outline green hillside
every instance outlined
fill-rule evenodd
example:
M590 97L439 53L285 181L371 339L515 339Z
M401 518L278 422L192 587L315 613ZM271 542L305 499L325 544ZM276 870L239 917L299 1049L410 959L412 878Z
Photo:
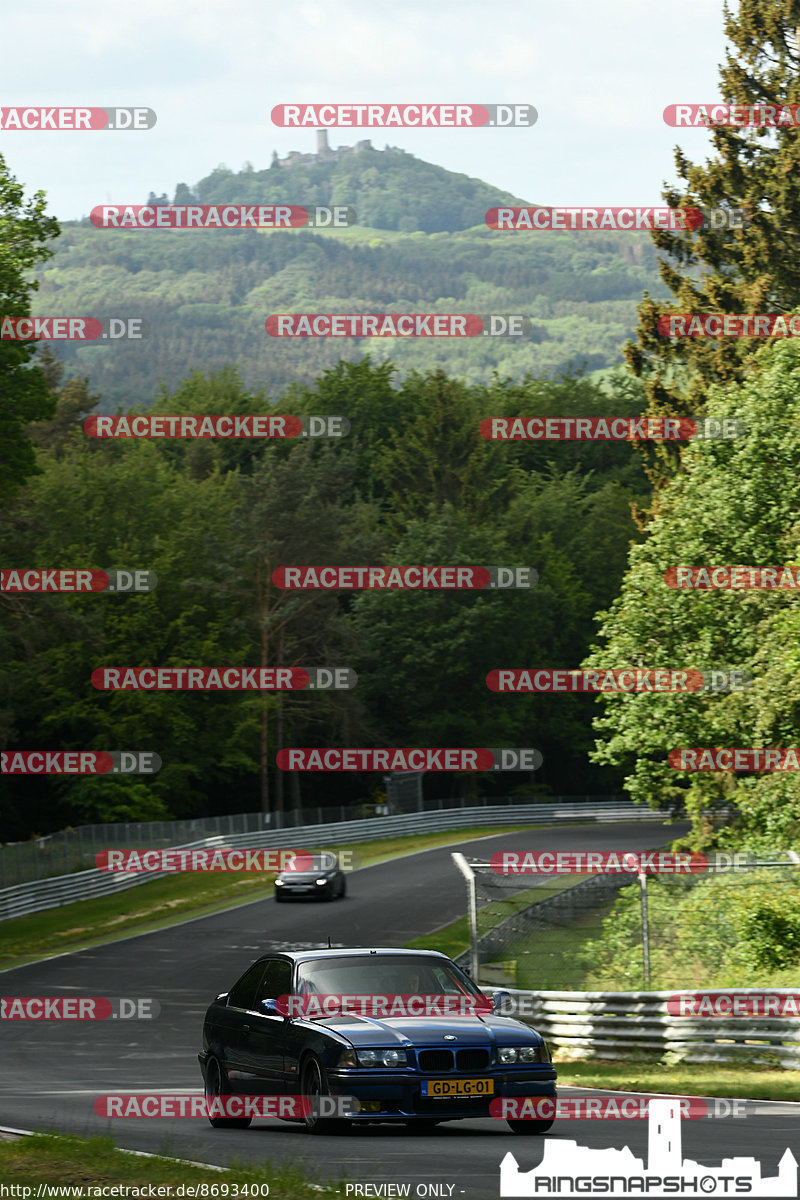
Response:
M244 383L278 397L291 381L308 385L341 358L357 361L368 351L376 363L391 358L403 378L411 370L442 369L473 384L489 383L494 371L505 377L553 375L575 364L597 369L621 362L620 345L633 333L642 289L662 297L654 248L647 233L501 233L482 224L486 208L515 199L482 183L398 152L365 151L342 161L234 173L220 167L191 190L181 184L176 193L178 201L349 204L356 208L359 225L342 230L102 230L86 222L65 225L34 300L35 315L136 316L150 324L146 342L92 344L60 343L55 348L70 373L88 374L105 410L149 403L161 384L173 389L193 370L213 370L236 362ZM273 339L264 330L268 314L288 311L521 313L533 321L527 336L470 339Z

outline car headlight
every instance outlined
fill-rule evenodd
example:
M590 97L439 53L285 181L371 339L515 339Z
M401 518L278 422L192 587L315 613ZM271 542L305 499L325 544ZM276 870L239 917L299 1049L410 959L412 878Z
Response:
M385 1050L365 1049L358 1049L356 1053L359 1067L375 1067L382 1066L391 1067L407 1065L407 1056L405 1050L389 1049Z
M337 1063L337 1068L354 1068L358 1066L358 1063L355 1052L353 1048L346 1048L342 1053Z
M275 882L275 886L284 886L285 882L284 880L280 878L276 878Z
M537 1045L535 1046L504 1046L498 1047L498 1062L502 1064L507 1064L515 1062L526 1063L530 1063L546 1061L541 1055L541 1047Z
M540 1050L540 1046L525 1046L518 1048L518 1061L528 1063L537 1062L541 1061Z
M317 886L325 885L328 881L325 877L321 877L323 878L319 878L315 881Z

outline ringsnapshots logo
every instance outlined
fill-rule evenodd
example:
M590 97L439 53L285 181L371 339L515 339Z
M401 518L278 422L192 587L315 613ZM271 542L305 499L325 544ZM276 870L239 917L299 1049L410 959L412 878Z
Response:
M479 435L486 440L564 441L678 441L723 439L728 440L744 436L747 430L744 422L737 419L689 418L554 417L486 417L479 422Z
M93 131L97 130L138 131L152 129L156 123L156 113L150 107L31 107L12 106L0 108L0 128L3 132L18 131Z
M209 438L213 439L246 438L261 439L339 437L344 436L350 431L350 421L343 416L327 415L308 415L301 417L282 414L212 415L144 415L126 414L117 416L94 416L86 418L83 427L85 435L94 438Z
M356 210L348 205L324 206L228 204L207 205L144 204L106 204L94 206L90 214L90 221L95 227L105 229L263 229L344 228L356 224Z
M161 1008L159 1001L151 998L70 996L66 997L37 996L33 997L4 997L0 999L0 1020L70 1021L75 1020L150 1020L158 1018Z
M532 748L381 748L373 749L351 748L286 748L276 754L276 764L280 769L290 771L356 771L360 772L435 771L529 771L538 769L544 761L541 752Z
M158 585L155 572L147 570L104 570L71 568L33 569L0 569L0 593L31 594L71 593L80 594L117 593L148 593Z
M93 317L44 317L24 317L2 316L0 320L0 340L17 341L139 341L149 336L149 324L141 317L121 317L117 316Z
M29 750L25 751L3 751L0 755L0 775L86 775L113 774L137 774L154 775L161 769L162 761L159 755L150 751L89 751L83 750L61 751Z
M475 566L421 566L309 566L276 568L272 574L272 582L284 590L453 590L526 589L536 586L539 576L535 568L514 566L483 567Z
M763 566L722 565L709 567L675 565L668 568L664 573L664 582L671 588L679 590L800 590L800 567L787 565L767 567Z
M105 667L95 669L91 676L92 686L99 690L196 691L256 691L349 690L357 686L358 678L353 669L317 667L274 668L234 667L221 668L183 667L168 668L162 667L118 668Z
M750 673L744 670L687 670L628 668L598 670L529 668L525 669L494 669L486 675L486 686L494 692L529 693L578 693L594 692L617 693L677 693L735 691L744 690L753 681Z
M500 1162L500 1197L558 1197L580 1195L671 1197L678 1195L742 1195L773 1198L797 1196L797 1161L788 1147L780 1159L777 1176L763 1177L760 1162L752 1157L726 1157L720 1166L709 1167L682 1156L681 1099L671 1098L650 1098L648 1106L648 1162L634 1156L628 1147L600 1149L587 1148L570 1139L546 1139L540 1163L528 1171L521 1170L514 1155L509 1151Z
M439 103L418 103L360 103L278 104L271 109L271 120L274 125L284 128L322 128L345 127L390 128L438 128L529 127L534 125L539 117L534 105L521 103L489 104Z

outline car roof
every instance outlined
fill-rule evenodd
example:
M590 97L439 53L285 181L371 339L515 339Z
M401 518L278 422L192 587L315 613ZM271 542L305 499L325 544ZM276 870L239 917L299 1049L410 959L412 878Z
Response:
M339 947L314 950L281 951L267 952L258 959L280 957L295 961L337 959L341 957L398 956L428 957L449 960L447 956L438 951L397 948L372 947Z

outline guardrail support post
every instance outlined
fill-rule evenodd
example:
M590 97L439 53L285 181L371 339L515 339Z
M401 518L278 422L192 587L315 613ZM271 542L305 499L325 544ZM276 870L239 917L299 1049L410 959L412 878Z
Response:
M647 876L645 872L639 872L638 877L640 883L643 961L644 985L647 990L650 986L650 956L648 910L647 893Z

